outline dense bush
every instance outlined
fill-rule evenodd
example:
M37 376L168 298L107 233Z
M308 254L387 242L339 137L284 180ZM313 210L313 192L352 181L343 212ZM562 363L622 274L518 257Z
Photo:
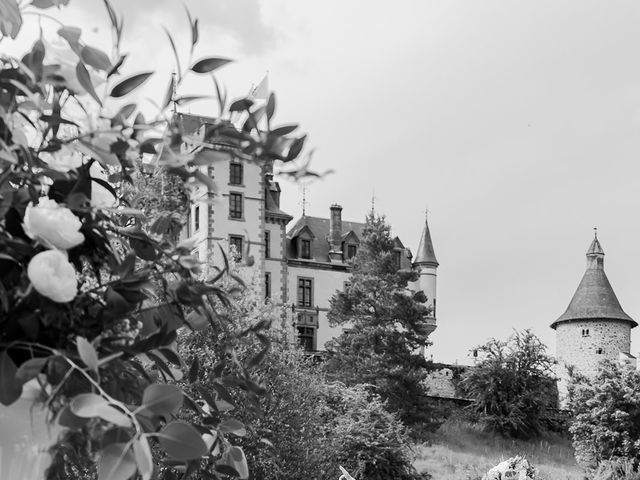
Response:
M546 346L529 330L521 333L515 333L506 341L492 340L477 348L479 355L479 362L464 375L460 385L463 390L472 401L471 408L486 429L508 436L519 437L527 437L539 435L546 430L558 429L557 398L556 382L552 372L553 361L546 353Z
M232 343L240 365L253 364L250 359L263 354L263 360L251 370L251 376L270 393L261 403L260 413L252 410L240 396L232 398L240 410L233 415L247 425L245 434L237 440L246 454L253 478L266 480L286 478L333 480L340 476L339 465L344 467L357 479L418 479L411 465L405 428L395 415L388 412L378 396L369 392L362 386L348 387L343 384L329 382L318 365L291 342L289 329L281 324L282 310L267 303L256 292L255 286L260 279L255 275L233 304L220 311L238 331L219 331L185 332L179 337L180 349L185 359L199 358L197 389L214 393L216 380L210 381L213 372L227 356L224 346ZM268 335L272 348L266 352L255 338L236 334L264 323L271 323L271 328L260 335ZM228 378L238 373L233 369L226 368L222 374ZM235 278L247 277L247 268Z
M573 418L570 429L578 463L589 468L595 468L604 461L615 459L628 459L637 469L640 458L640 373L630 367L603 361L596 377L592 380L573 374L569 386L568 406Z

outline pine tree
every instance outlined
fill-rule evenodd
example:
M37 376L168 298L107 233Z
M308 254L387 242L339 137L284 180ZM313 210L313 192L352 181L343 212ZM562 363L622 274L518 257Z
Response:
M423 381L425 377L427 364L419 349L429 344L427 327L425 318L429 311L425 304L426 298L422 291L414 292L409 289L409 283L417 280L417 272L399 269L393 259L394 242L391 236L391 228L383 216L377 216L373 212L368 215L358 252L354 260L352 277L345 291L337 292L331 300L328 316L330 325L343 327L346 331L327 344L329 355L325 368L332 377L348 385L367 384L386 401L389 409L396 412L407 425L434 425L433 410L429 405Z

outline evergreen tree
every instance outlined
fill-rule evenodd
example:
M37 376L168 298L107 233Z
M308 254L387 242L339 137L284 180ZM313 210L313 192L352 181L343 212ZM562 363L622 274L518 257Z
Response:
M386 401L389 409L397 413L407 425L434 425L433 410L429 405L424 384L427 364L419 349L429 344L427 326L425 318L429 311L425 304L426 298L422 291L414 292L408 289L409 283L417 279L417 272L399 269L393 258L394 243L389 225L383 216L377 216L372 212L367 218L358 253L354 260L352 277L345 291L337 292L331 300L328 316L330 325L343 327L347 330L327 344L329 356L324 368L332 377L348 385L367 384Z

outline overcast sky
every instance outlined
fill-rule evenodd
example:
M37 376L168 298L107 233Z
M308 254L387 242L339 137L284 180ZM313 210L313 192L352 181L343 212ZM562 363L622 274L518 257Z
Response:
M597 226L606 257L605 268L625 312L640 321L640 188L640 3L631 1L551 0L384 1L186 0L192 14L200 19L201 41L194 56L219 55L236 59L218 75L234 96L243 95L269 71L270 86L278 96L277 119L282 123L300 122L316 150L313 165L317 170L334 169L335 174L309 186L307 214L327 217L330 203L340 203L346 220L362 221L369 210L374 189L376 210L384 213L402 242L415 252L428 206L431 232L440 266L438 274L438 328L432 336L434 360L467 362L467 350L491 337L505 338L514 329L532 328L555 352L554 332L548 326L564 312L584 272L586 250ZM112 0L115 8L125 16L124 46L132 54L123 71L156 70L146 94L161 100L172 68L173 57L161 25L173 32L186 63L190 35L180 2L169 0ZM85 40L109 52L108 23L101 0L73 0L60 19L83 28ZM297 218L301 212L301 189L283 181L282 208ZM33 28L14 42L3 41L2 51L23 52L33 40ZM209 78L186 83L182 93L213 93ZM215 116L212 102L201 102L183 110ZM634 331L632 353L640 351L640 337ZM53 29L49 21L42 20L45 31Z

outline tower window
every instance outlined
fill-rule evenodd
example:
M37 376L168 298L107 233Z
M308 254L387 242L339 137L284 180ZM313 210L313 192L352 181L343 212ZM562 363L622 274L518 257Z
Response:
M270 258L270 233L269 231L265 231L265 238L264 242L265 248L265 258Z
M230 179L229 183L233 185L242 185L243 181L243 165L240 163L230 163Z
M265 298L271 298L271 273L266 271L265 276Z
M234 255L234 259L239 262L242 258L243 244L243 237L231 235L229 238L229 243L230 247L234 247L235 250Z
M596 350L596 354L603 354L603 349L601 348L597 348Z
M589 329L582 329L582 335L583 337L587 337L591 334L589 334Z
M301 240L301 258L306 259L310 259L311 257L310 246L311 248L311 241L309 240L303 240L305 239Z
M308 278L298 278L298 305L301 307L311 307L313 303L312 294L312 279Z
M229 193L229 214L230 218L239 219L243 218L243 213L242 194L238 193Z
M194 208L194 232L197 232L200 228L200 207L201 206L197 205Z

